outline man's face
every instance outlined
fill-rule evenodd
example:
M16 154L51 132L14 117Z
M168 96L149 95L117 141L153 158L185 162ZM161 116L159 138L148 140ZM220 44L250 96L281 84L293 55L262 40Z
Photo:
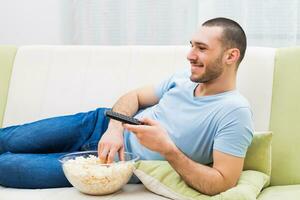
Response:
M222 29L219 27L210 27L202 26L199 30L193 37L191 41L191 49L186 58L191 62L191 74L190 78L192 82L206 83L211 81L219 77L222 73L224 69L222 61L223 53L223 49L221 41Z

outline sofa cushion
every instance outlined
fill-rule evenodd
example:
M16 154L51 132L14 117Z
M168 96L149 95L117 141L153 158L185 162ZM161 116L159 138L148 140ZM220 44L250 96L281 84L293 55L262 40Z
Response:
M88 195L81 193L73 187L67 188L42 189L19 189L0 187L0 199L3 200L64 200L122 200L170 200L166 198L150 192L145 188L143 184L126 184L122 189L115 193L109 195L99 196L94 196Z
M160 195L165 196L172 199L191 200L193 199L202 200L255 200L257 196L263 187L267 184L269 180L269 176L263 173L251 170L243 171L241 176L236 186L224 192L214 196L208 196L200 193L187 185L170 165L167 161L141 161L137 164L137 168L134 173L149 190Z
M6 104L7 96L8 92L9 82L13 65L15 56L17 49L16 47L12 46L0 46L0 93L0 128L2 125L3 117Z
M255 132L254 135L252 142L247 151L244 164L244 170L254 170L262 172L270 176L271 174L271 148L272 132L268 131L264 131L266 132Z
M263 190L261 194L259 195L258 200L299 200L300 196L300 185L291 185L287 186L275 186L269 187Z
M300 184L300 158L299 154L300 150L300 125L299 121L300 105L299 101L300 97L300 78L299 80L300 69L299 65L300 61L300 47L296 48L286 48L278 49L276 54L273 89L272 106L270 124L270 129L273 133L272 146L272 168L271 185Z

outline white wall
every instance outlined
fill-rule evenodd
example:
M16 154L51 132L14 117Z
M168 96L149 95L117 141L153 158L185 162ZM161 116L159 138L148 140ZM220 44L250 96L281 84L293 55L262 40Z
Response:
M211 1L203 0L199 0L198 9L198 20L200 24L207 20L216 17L225 17L230 18L238 22L242 26L246 33L248 46L282 47L284 47L300 45L300 0L294 0L283 1L279 0L273 1L251 0L244 1L232 0L209 0Z
M0 44L26 45L39 44L64 44L68 43L67 35L68 31L66 31L65 25L67 20L64 14L65 9L63 9L65 0L0 0Z
M53 45L76 44L88 45L140 44L188 44L191 35L196 27L197 0L190 1L194 6L187 6L185 0L178 0L174 4L172 0L156 3L151 1L127 0L120 0L115 1L107 0L5 0L0 0L0 44L26 45L47 44Z

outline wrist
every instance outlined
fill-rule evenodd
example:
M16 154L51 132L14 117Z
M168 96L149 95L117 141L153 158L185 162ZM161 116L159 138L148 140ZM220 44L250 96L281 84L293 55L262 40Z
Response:
M108 126L107 130L109 130L109 132L114 133L121 133L123 134L124 129L121 122L114 120L113 121L111 120Z
M168 161L168 158L174 157L174 154L175 156L178 150L177 146L173 143L170 144L166 146L168 147L164 147L163 152L161 153L163 157L165 157Z

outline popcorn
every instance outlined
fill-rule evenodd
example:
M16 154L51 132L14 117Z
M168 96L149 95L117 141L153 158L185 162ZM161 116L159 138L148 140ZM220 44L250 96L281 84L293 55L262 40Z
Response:
M63 169L66 176L70 183L76 188L80 191L87 194L96 195L100 195L109 194L114 192L118 190L127 183L134 169L134 163L121 161L116 163L108 164L102 164L99 158L93 155L89 155L89 157L85 157L81 156L74 159L67 160L63 165Z

